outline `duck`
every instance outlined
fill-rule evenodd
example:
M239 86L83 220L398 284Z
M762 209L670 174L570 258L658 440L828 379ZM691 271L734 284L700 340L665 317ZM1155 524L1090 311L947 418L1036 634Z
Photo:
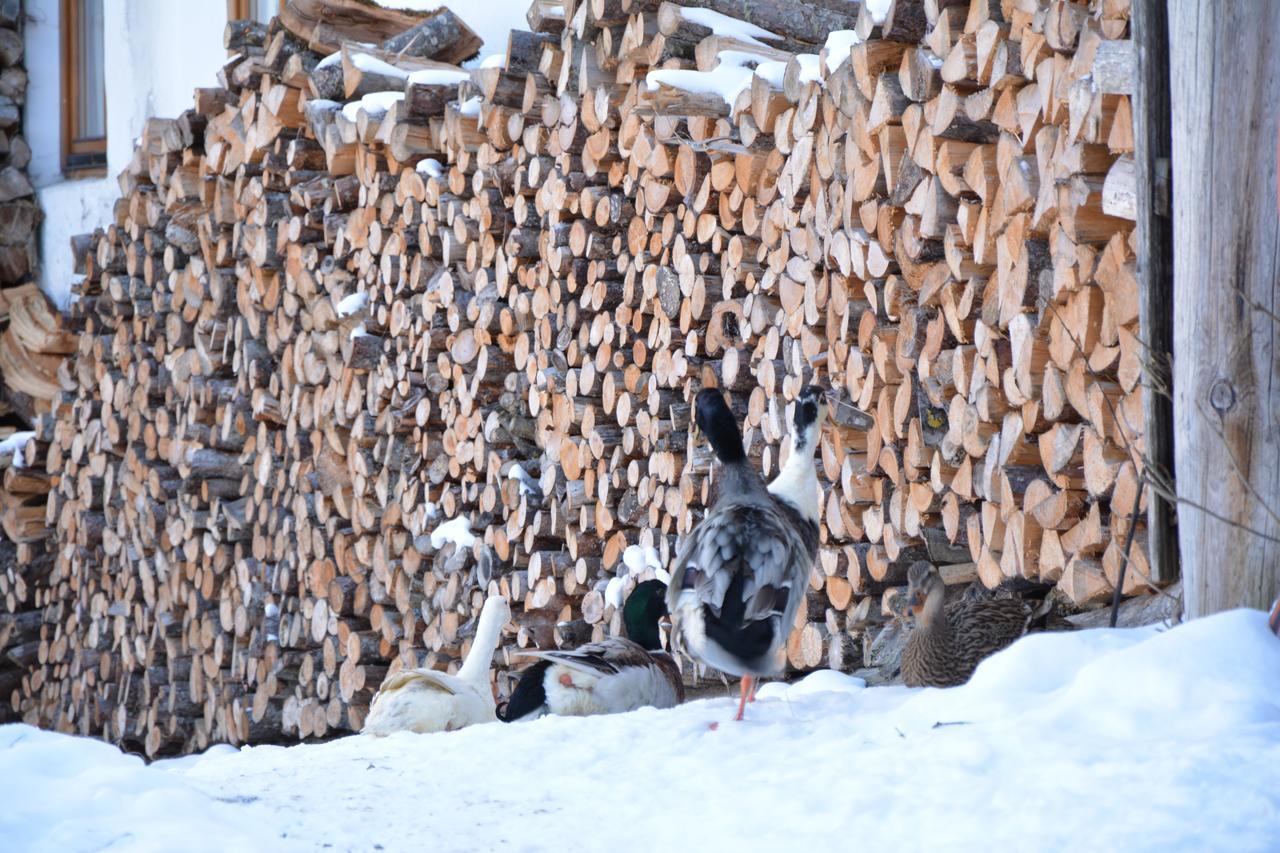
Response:
M386 678L373 698L362 732L379 737L402 731L421 733L451 731L496 720L496 705L489 681L489 670L502 628L510 619L510 609L506 600L499 596L490 596L483 605L471 649L456 675L427 668L418 668L402 670Z
M674 658L662 649L659 627L660 620L668 614L665 602L666 585L657 579L638 584L623 605L623 622L628 637L612 637L571 650L536 651L523 653L540 660L524 671L507 704L497 715L505 722L532 720L547 714L562 716L584 716L622 713L648 706L665 710L684 702L684 685Z
M718 461L717 493L707 513L682 544L674 564L666 600L674 622L673 645L701 663L741 679L736 721L740 721L760 677L779 673L785 663L781 653L803 599L819 545L819 490L813 455L826 413L825 394L812 384L800 390L793 410L790 456L769 486L749 463L737 422L720 391L704 388L695 398L695 426L708 440Z
M908 570L907 608L915 623L903 650L901 661L901 674L907 686L951 687L967 682L981 661L1010 645L1026 633L1033 614L1025 602L1012 598L956 601L948 606L945 602L945 584L936 566L927 561L916 561Z

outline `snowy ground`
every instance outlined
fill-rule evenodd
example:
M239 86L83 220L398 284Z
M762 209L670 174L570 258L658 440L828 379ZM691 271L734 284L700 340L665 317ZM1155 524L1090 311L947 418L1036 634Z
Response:
M321 745L214 750L201 756L146 766L106 745L14 725L0 728L0 778L6 782L0 814L0 849L19 850L334 849L349 850L734 850L1280 850L1280 645L1257 611L1235 611L1162 632L1152 629L1031 636L983 665L969 684L952 690L862 689L856 680L825 671L794 686L766 685L744 724L727 724L733 705L727 697L606 718L548 719L521 725L492 724L449 734L352 737Z

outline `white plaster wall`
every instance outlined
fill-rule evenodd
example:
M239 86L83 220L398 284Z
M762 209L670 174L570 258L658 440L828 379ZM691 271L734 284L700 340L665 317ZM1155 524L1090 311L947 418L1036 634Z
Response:
M69 238L109 223L118 188L116 177L128 164L147 116L174 117L191 106L194 87L215 85L217 72L226 59L221 39L226 20L226 0L104 0L108 158L106 178L67 180L61 175L61 67L59 29L59 0L26 0L28 19L24 40L30 81L24 128L33 151L30 171L45 217L41 231L41 285L61 307L66 305L73 277Z

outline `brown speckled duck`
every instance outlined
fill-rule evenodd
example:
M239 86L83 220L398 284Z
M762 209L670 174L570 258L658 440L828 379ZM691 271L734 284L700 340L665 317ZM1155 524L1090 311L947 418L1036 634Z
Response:
M914 615L915 624L902 654L901 671L905 683L911 687L923 686L946 687L965 683L982 660L1008 646L1025 633L1031 616L1030 608L1021 600L1009 599L960 601L945 605L945 585L937 568L928 562L921 561L910 566L907 608Z

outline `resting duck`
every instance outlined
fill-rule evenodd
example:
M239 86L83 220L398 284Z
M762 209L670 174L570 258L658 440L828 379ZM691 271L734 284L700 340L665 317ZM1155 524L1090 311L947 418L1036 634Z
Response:
M719 391L701 390L695 401L695 424L709 441L720 463L716 497L703 521L688 535L676 558L667 597L676 625L674 640L691 657L723 672L742 677L736 720L740 720L758 677L779 672L783 662L779 653L788 638L798 607L805 597L809 576L818 548L818 486L813 456L826 407L822 390L809 385L801 391L793 412L792 451L783 469L768 488L746 457L738 424Z
M1019 599L996 599L957 601L948 606L945 602L945 584L936 567L925 561L918 561L909 568L907 607L914 617L915 627L910 634L902 654L901 671L905 683L911 687L926 686L945 687L965 684L981 661L1008 646L1025 633L1032 615L1029 607Z
M387 678L374 698L362 732L376 736L384 736L399 731L424 733L454 730L496 719L495 704L489 680L489 669L502 627L510 618L510 607L504 598L496 596L487 599L482 609L472 647L456 676L426 668L403 670Z
M613 637L572 650L528 652L528 656L540 658L539 662L525 670L505 709L499 711L499 718L507 722L532 719L548 714L567 716L584 716L627 712L643 707L670 708L684 701L683 683L674 659L661 648L658 621L667 614L664 598L666 585L656 579L640 583L627 599L623 608L623 620L628 638Z

